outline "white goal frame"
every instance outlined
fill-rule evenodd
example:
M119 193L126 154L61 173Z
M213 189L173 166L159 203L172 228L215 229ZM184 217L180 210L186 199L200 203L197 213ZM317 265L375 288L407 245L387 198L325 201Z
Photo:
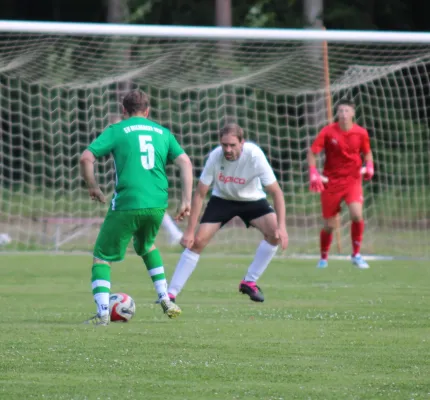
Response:
M81 23L15 21L0 20L0 32L31 33L46 33L72 35L99 35L122 36L139 36L163 38L171 38L221 40L259 40L282 41L327 41L363 43L416 43L430 44L430 33L424 32L365 31L351 30L288 29L248 28L208 27L148 25Z

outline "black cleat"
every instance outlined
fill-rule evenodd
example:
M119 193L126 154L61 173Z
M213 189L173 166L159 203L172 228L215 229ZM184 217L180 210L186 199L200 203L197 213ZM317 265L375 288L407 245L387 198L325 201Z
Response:
M264 302L264 296L262 291L260 287L255 284L255 282L243 281L242 281L239 286L239 292L243 293L248 295L252 301L259 302Z

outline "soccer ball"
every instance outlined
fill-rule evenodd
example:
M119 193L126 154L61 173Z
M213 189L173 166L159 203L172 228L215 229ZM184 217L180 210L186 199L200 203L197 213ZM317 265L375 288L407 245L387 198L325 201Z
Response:
M110 295L109 303L110 317L111 322L126 322L130 320L135 314L135 303L133 299L128 295L124 293L115 293Z

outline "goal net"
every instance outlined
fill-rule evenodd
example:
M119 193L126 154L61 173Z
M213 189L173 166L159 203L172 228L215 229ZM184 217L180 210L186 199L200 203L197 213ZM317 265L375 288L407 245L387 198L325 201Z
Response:
M206 154L218 143L217 131L227 121L236 121L243 127L248 139L257 142L265 151L284 190L287 207L287 226L290 237L289 254L317 254L321 222L319 197L309 192L306 151L317 132L330 118L330 104L345 96L353 98L357 106L357 122L369 129L375 161L375 178L364 184L366 230L362 253L422 257L429 256L428 232L430 225L429 153L430 133L428 114L429 100L430 45L424 41L403 43L397 40L378 42L377 32L372 40L347 41L342 33L327 42L328 53L324 52L323 36L331 32L312 32L313 40L305 40L306 31L294 31L291 40L265 36L266 32L261 30L252 38L239 37L247 30L223 30L228 40L211 37L211 33L194 38L182 28L170 28L170 34L146 33L144 26L140 32L124 35L96 32L76 33L74 25L57 24L49 29L14 29L9 30L0 22L0 180L0 232L9 235L12 241L0 249L29 250L91 250L106 208L90 201L79 173L79 156L86 147L120 112L121 97L130 88L141 88L149 94L151 102L151 118L172 130L193 161L197 178L201 171ZM209 251L249 254L260 237L255 230L246 231L240 221L231 221L217 236ZM110 196L114 185L114 168L111 158L96 163L97 177L103 191ZM351 248L347 210L343 207L340 224L341 252L349 255ZM169 167L170 191L170 212L174 211L179 195L179 175L173 167ZM158 245L165 246L165 234L161 230ZM339 251L333 242L332 253Z

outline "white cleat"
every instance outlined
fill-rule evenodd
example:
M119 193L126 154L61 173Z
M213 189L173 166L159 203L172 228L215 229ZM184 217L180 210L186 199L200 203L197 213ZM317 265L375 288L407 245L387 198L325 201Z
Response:
M109 325L110 319L110 318L109 314L108 314L101 316L98 314L96 314L96 315L89 319L85 321L84 320L84 324L89 324L99 326L105 326Z
M163 311L170 319L178 317L181 313L182 312L179 306L178 306L168 298L166 299L161 299L160 304L163 310Z
M362 269L368 269L370 268L367 262L363 259L361 255L357 254L356 256L351 256L351 260L354 266L355 265L357 268Z

